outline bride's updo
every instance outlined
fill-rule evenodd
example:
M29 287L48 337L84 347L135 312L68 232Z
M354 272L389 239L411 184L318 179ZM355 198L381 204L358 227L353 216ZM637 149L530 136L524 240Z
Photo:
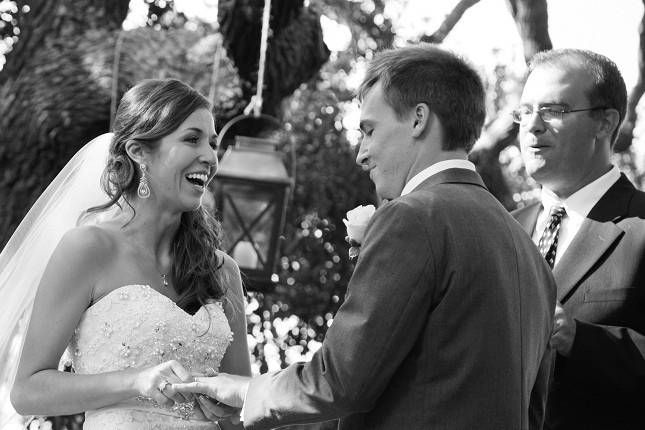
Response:
M181 81L174 79L155 80L151 79L142 81L126 92L122 98L115 116L113 127L114 136L110 146L108 161L101 180L102 187L111 200L104 205L88 209L88 213L106 210L115 205L130 204L130 200L136 195L140 174L135 162L126 153L126 143L134 141L152 152L157 148L162 138L172 133L197 109L211 109L210 103L198 92ZM222 298L224 294L221 269L223 261L216 252L221 246L221 226L211 214L201 206L196 210L182 214L180 226L173 243L173 273L176 291L180 296L177 304L191 313L209 300Z

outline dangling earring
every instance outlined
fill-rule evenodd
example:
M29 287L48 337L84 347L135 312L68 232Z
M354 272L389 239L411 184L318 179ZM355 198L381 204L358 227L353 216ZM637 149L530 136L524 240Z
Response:
M143 163L139 165L141 170L141 175L137 192L139 198L145 199L149 198L151 193L148 183L148 179L146 175L147 166Z

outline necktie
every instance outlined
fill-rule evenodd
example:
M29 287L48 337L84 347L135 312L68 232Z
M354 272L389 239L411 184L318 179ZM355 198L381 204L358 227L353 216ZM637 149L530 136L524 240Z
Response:
M551 268L553 268L555 259L558 241L558 234L563 216L566 214L564 207L555 205L551 208L546 226L538 243L538 249Z

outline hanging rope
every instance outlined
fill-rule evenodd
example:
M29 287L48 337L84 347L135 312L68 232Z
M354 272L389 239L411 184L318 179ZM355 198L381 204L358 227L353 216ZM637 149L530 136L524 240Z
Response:
M216 104L216 98L217 94L219 73L222 56L223 47L221 35L217 35L212 71L209 90L209 94L208 99L210 100L212 108L215 108Z
M113 64L112 67L112 80L111 97L110 110L109 131L113 131L112 130L113 123L117 108L118 98L118 86L119 72L120 58L122 47L123 38L124 32L121 28L118 33L117 38L115 43Z
M260 53L258 73L258 80L256 90L256 94L252 97L250 102L244 110L244 114L247 115L252 111L256 117L260 115L263 102L262 93L264 82L264 76L266 61L266 57L268 34L270 26L270 18L271 0L265 0L263 12L261 34Z

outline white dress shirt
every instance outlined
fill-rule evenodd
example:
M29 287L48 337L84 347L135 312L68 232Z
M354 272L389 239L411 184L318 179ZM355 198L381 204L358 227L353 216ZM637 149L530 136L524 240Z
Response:
M475 166L473 163L467 160L459 159L451 159L438 162L426 168L417 174L407 182L402 191L401 196L408 194L429 177L447 169L456 168L466 169L476 171Z
M554 266L555 267L579 230L582 223L593 207L597 204L600 199L620 177L620 172L616 166L613 166L611 170L602 176L582 188L564 200L559 199L555 193L547 188L543 187L541 194L542 209L538 216L532 239L537 245L546 225L551 208L553 205L561 205L566 209L566 214L562 219L560 229L558 235L558 242Z

